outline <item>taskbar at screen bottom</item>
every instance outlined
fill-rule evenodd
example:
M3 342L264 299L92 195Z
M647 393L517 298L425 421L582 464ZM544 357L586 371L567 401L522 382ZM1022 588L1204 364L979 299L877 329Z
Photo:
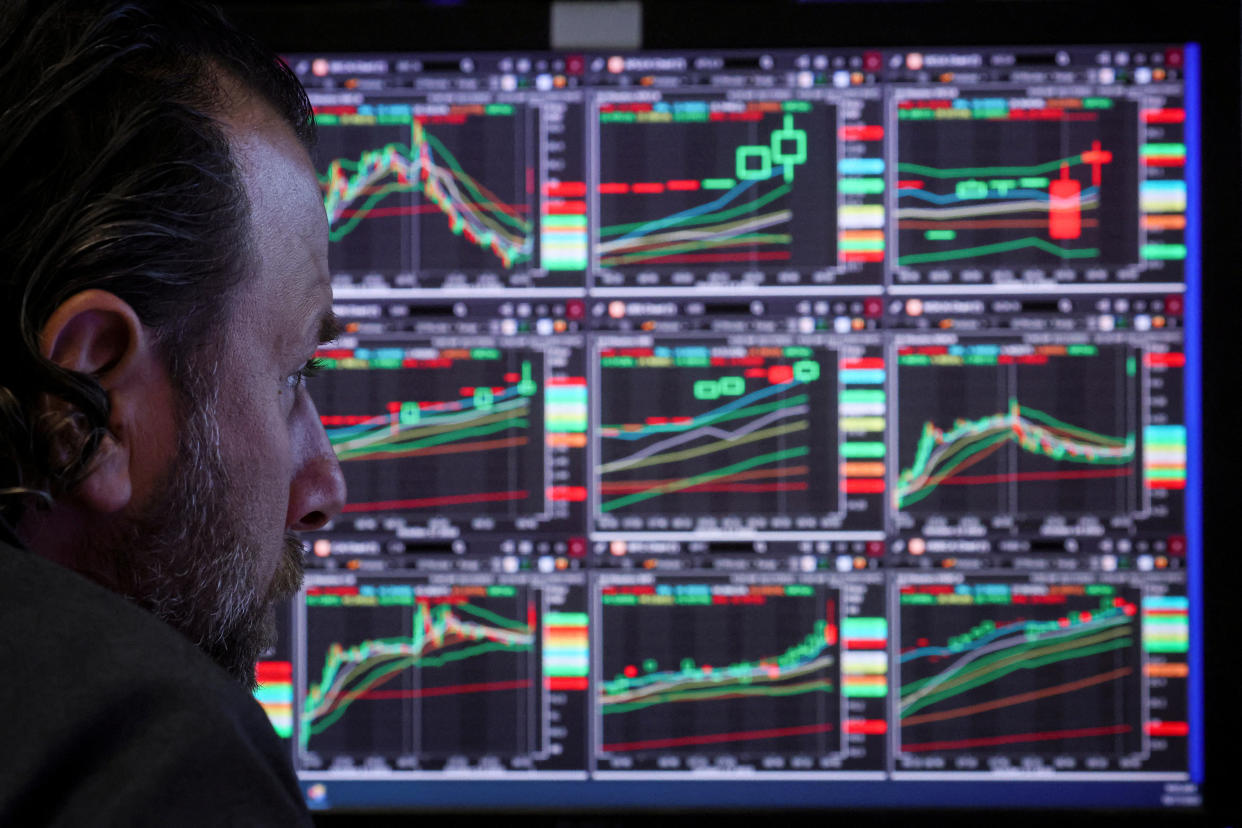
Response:
M910 809L943 808L1119 809L1174 814L1195 812L1205 804L1200 786L1177 774L1112 773L1091 778L1031 778L1015 775L921 773L887 777L882 774L846 773L829 776L783 775L779 779L691 778L656 773L632 775L625 779L571 779L562 774L499 775L456 779L404 774L382 779L338 776L330 773L302 773L300 781L310 809L318 811L401 810L528 810L577 812L619 809L637 811L693 809L700 810Z

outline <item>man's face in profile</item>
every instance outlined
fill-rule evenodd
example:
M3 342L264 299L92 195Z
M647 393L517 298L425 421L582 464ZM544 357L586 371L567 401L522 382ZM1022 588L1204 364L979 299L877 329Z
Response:
M120 590L185 633L235 677L253 685L255 660L274 638L274 603L294 593L301 583L301 545L293 531L318 528L344 505L344 480L300 374L322 339L334 337L327 260L327 224L313 167L293 133L267 106L249 97L223 119L249 201L251 217L250 257L254 271L230 301L226 325L204 352L189 355L167 354L177 409L174 457L170 457L151 495L104 541L117 558Z

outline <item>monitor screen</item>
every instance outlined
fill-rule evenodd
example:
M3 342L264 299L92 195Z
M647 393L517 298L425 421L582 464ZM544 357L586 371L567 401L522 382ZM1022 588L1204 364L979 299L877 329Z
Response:
M324 369L309 387L349 486L346 510L309 540L306 586L282 619L282 644L261 663L259 691L315 808L971 806L1199 806L1204 767L1200 390L1200 52L1195 42L1043 46L657 51L629 53L288 54L314 105L336 311L347 333L320 351Z

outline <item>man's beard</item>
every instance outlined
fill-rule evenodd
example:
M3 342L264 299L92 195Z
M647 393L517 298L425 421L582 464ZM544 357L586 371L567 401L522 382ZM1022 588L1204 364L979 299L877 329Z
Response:
M266 590L260 591L258 584L264 547L257 539L247 535L246 509L233 501L237 495L221 452L220 433L215 416L217 389L214 370L195 370L195 366L180 365L173 378L181 393L179 440L173 466L151 500L138 514L128 518L105 543L117 567L114 588L181 632L249 690L256 688L255 663L263 651L276 643L275 604L298 591L303 574L302 543L290 532L285 535L282 552Z

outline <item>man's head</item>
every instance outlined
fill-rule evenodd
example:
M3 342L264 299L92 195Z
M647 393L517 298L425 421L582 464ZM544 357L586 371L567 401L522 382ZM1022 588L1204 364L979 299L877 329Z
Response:
M0 174L10 187L0 210L0 450L0 507L33 549L123 593L186 633L235 676L253 682L253 661L270 637L270 603L300 583L300 548L290 532L320 527L343 505L343 479L301 378L320 340L334 337L326 258L327 226L307 147L313 139L309 107L297 81L274 57L204 9L179 3L0 0Z

